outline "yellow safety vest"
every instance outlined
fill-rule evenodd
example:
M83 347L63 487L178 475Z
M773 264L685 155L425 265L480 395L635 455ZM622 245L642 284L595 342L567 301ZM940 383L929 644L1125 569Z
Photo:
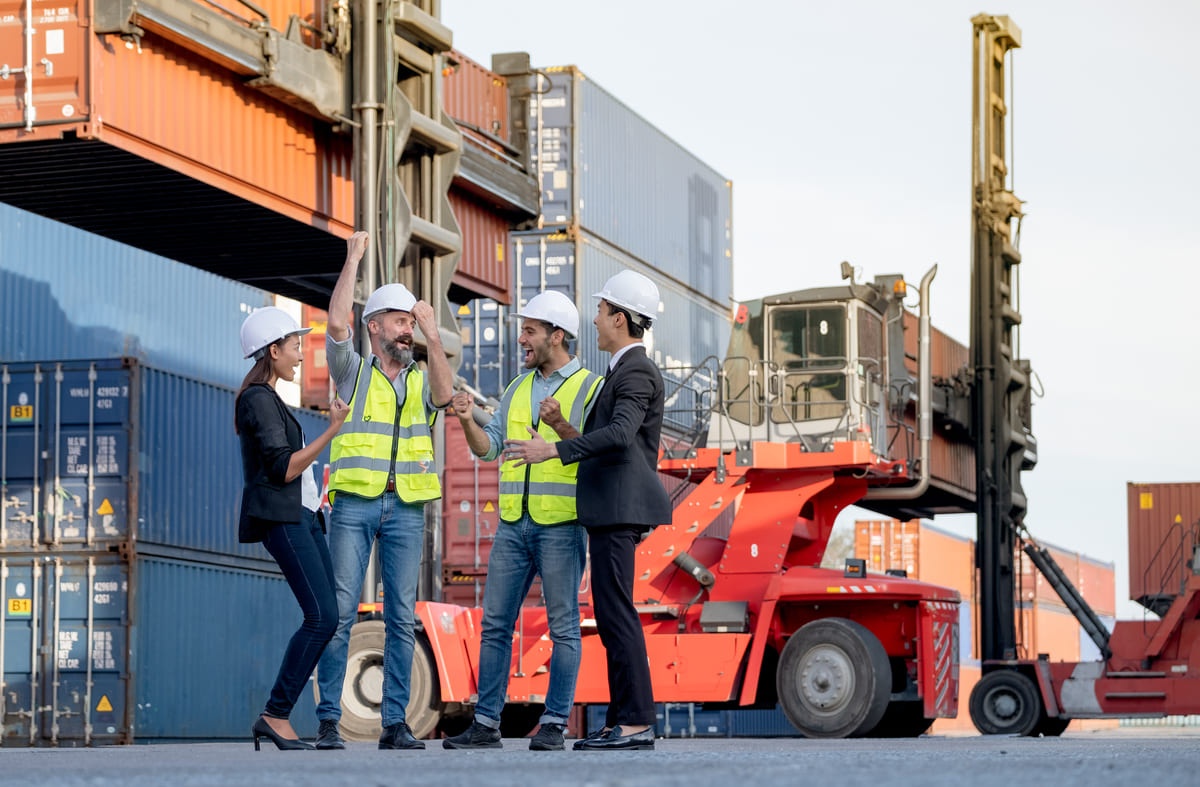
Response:
M423 373L414 367L406 375L406 397L403 407L399 407L393 383L367 359L363 359L349 406L350 413L342 429L333 439L331 449L330 499L337 492L345 492L368 498L378 497L385 492L389 476L394 474L396 494L406 503L417 503L440 498L441 488L434 460L431 426L437 416L426 412L423 391Z
M500 470L499 500L501 520L512 523L520 520L523 508L527 508L530 518L539 525L553 525L573 521L577 518L575 496L577 464L564 466L559 459L553 458L540 463L518 467L515 460L502 463ZM587 404L595 393L602 378L581 368L564 381L551 395L559 402L564 418L581 432ZM530 437L526 428L533 425L532 381L534 372L530 372L511 383L504 395L502 406L507 414L506 439L524 440ZM538 433L549 442L556 442L560 439L550 426L539 422Z

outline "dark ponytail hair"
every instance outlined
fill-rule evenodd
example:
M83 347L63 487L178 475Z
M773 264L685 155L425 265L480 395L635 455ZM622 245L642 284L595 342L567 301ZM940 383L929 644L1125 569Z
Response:
M242 395L251 385L268 383L271 379L272 369L272 359L269 349L280 342L276 342L265 348L263 353L255 362L244 378L241 386L235 398L235 433L239 432L237 424L237 407Z

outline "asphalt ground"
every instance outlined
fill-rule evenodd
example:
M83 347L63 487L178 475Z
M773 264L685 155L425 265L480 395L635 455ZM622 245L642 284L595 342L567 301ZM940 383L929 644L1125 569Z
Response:
M994 736L930 736L905 740L709 739L659 739L653 751L609 753L569 751L531 752L525 739L506 739L502 750L448 751L434 739L425 751L379 751L373 744L352 743L342 752L281 752L271 748L256 753L249 742L141 745L84 749L0 749L0 783L27 785L304 785L370 787L381 785L656 785L737 787L755 785L948 785L1037 785L1105 787L1183 787L1200 783L1200 728L1122 728L1095 732L1068 733L1060 738L1014 738Z

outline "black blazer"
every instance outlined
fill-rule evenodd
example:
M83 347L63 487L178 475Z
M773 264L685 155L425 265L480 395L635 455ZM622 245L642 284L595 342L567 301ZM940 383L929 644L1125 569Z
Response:
M248 387L237 400L236 419L241 447L244 480L239 527L239 542L262 542L271 527L281 523L302 521L302 483L300 475L289 483L284 481L292 454L303 447L303 433L300 425L273 389L265 384L255 384Z
M578 520L583 526L634 525L654 526L671 522L672 514L670 500L657 474L657 462L664 405L664 392L661 374L642 347L635 346L626 352L609 373L588 417L581 436L556 443L563 464L579 462L576 496Z

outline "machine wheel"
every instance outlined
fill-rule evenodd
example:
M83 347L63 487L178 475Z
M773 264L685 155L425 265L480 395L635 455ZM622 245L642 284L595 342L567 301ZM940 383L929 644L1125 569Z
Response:
M1015 670L1001 669L985 674L972 691L969 702L970 715L974 724L981 733L986 734L1028 736L1034 733L1035 729L1044 717L1044 711L1038 690L1029 678Z
M830 618L812 622L799 629L787 642L780 656L777 674L778 696L788 720L808 738L840 738L865 735L875 728L887 710L891 691L892 673L887 654L878 639L862 625L843 618Z
M384 621L369 620L358 623L352 628L348 651L347 667L341 702L342 707L341 732L349 741L376 741L381 733L381 706L383 695L383 662L385 631ZM431 733L437 725L441 715L437 676L430 649L423 635L417 634L414 647L409 702L406 713L406 719L415 737L422 738Z
M932 725L935 719L924 717L924 701L895 701L889 703L883 717L867 736L878 738L896 738L917 737L925 733Z
M1036 736L1040 735L1046 737L1056 737L1061 736L1071 722L1070 718L1050 717L1043 717L1034 729L1031 735Z

